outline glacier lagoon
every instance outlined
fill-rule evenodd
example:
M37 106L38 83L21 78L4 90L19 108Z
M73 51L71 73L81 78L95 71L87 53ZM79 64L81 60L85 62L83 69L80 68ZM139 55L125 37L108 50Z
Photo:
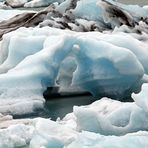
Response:
M125 4L129 4L138 5L144 6L142 5L148 5L148 4L147 0L119 0L119 2L121 2Z
M0 97L1 101L0 106L0 128L0 147L23 147L25 146L33 148L41 147L54 148L71 147L69 148L82 147L114 147L118 146L123 147L148 147L147 139L148 119L147 111L148 106L147 101L148 79L147 75L148 71L147 63L148 52L147 54L148 45L147 18L148 14L147 7L127 6L110 0L106 1L93 0L76 2L71 6L70 0L67 0L58 5L57 3L51 8L38 17L39 21L35 19L30 19L32 21L23 23L18 29L19 22L15 27L15 19L11 19L12 28L9 30L4 26L8 26L9 21L3 22L0 26L1 30L6 30L3 34L1 43L0 68ZM46 103L49 107L47 112L45 105L45 101L43 94L48 87L58 87L59 88L56 93L64 95L70 94L84 94L88 92L95 96L95 99L87 100L83 102L83 96L78 102L68 97L70 105L64 107L68 101L66 99L60 100L52 100ZM2 21L23 11L18 10L14 15L3 11ZM25 117L25 115L33 114L40 110L37 118L33 117L22 119L17 119L17 117ZM129 96L135 101L129 102L124 99ZM35 1L26 5L33 7L37 4ZM78 105L73 107L73 113L66 114L71 111L73 105ZM35 18L36 12L30 13ZM57 119L56 122L48 118ZM46 113L42 114L42 108ZM20 15L21 19L25 15ZM88 10L93 13L91 15ZM84 104L86 106L78 106ZM44 1L39 1L43 4ZM68 20L66 25L65 20ZM96 98L101 99L96 101Z

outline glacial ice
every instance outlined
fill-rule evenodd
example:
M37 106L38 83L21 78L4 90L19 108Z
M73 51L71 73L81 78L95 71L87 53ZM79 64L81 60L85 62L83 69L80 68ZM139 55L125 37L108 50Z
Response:
M91 31L97 31L102 32L106 30L111 30L115 28L120 26L127 25L126 27L130 27L128 31L140 33L147 32L147 20L146 16L148 15L148 11L145 9L141 7L137 6L130 6L122 5L119 3L113 3L113 1L100 1L100 0L96 2L95 0L91 1L83 1L83 3L80 1L75 0L75 1L68 0L58 4L60 3L55 3L47 8L46 9L34 14L30 14L28 13L25 15L23 14L13 18L12 19L5 22L0 23L0 29L1 27L6 31L0 31L1 38L3 34L19 28L19 26L30 27L34 27L36 26L41 27L48 26L56 28L65 29L82 32ZM90 10L92 12L90 16L90 13L86 10ZM29 20L30 21L26 21L26 16ZM138 12L139 10L139 13L134 13L134 11ZM89 8L85 9L86 5ZM17 26L16 23L16 19L18 19L17 22ZM12 25L11 29L9 26ZM22 21L18 20L22 19ZM127 28L126 30L123 31L127 31Z
M126 148L124 147L133 148L133 147L136 148L147 147L148 143L147 141L147 137L148 135L143 135L142 133L138 135L134 135L130 136L129 135L117 137L115 136L103 136L99 134L92 133L86 132L82 132L74 142L67 147L68 148L73 148L77 147L82 148L95 148L93 147L102 148L116 148L114 147Z
M35 122L35 130L39 131L33 137L31 144L33 148L39 144L38 148L39 147L54 144L56 140L58 145L57 147L61 147L62 143L66 147L70 148L79 147L96 147L100 146L104 148L105 147L110 147L110 146L114 147L116 146L125 147L127 146L131 148L136 147L138 148L143 147L147 147L148 144L146 139L148 135L147 129L148 129L147 125L148 119L147 114L142 107L138 107L136 103L124 103L106 98L97 101L88 106L74 107L74 112L66 115L62 120L54 122L50 120L46 119L37 119ZM36 143L37 139L40 143Z
M10 147L8 148L21 147L26 146L30 141L32 137L31 137L33 133L34 129L34 128L30 126L26 126L23 124L19 124L15 125L12 125L6 129L0 129L0 147Z
M29 1L30 0L6 0L6 2L9 6L14 7L18 7L25 6L23 5Z
M0 114L0 147L25 147L36 148L45 147L64 148L86 147L90 148L99 147L129 147L131 148L148 147L147 136L148 138L148 105L147 101L148 91L148 68L147 63L148 56L147 52L148 48L148 41L147 20L148 12L147 7L132 6L128 6L109 0L105 3L98 0L87 0L79 1L71 5L72 1L67 0L62 3L62 0L54 4L53 12L56 11L63 13L61 20L58 15L53 18L52 11L48 13L43 22L34 27L27 28L23 27L4 35L0 43L0 111L4 116ZM20 115L32 113L39 109L43 109L45 101L43 94L48 87L59 87L58 93L62 93L75 91L75 93L84 92L89 92L100 99L89 105L85 106L74 106L73 112L68 114L62 119L57 118L57 121L41 118L14 120L11 115ZM11 10L11 14L4 10L0 10L0 21L4 20L15 15L24 12L17 10ZM44 1L38 0L34 0L24 4L27 7L35 7L45 5ZM56 29L61 27L65 16L70 18L68 25L75 31ZM122 18L111 13L114 7L117 12L121 9L125 17L128 18L127 22L123 22ZM83 31L90 31L94 24L104 28L99 32L80 32ZM122 102L125 98L131 96L134 102ZM47 5L56 1L46 1ZM51 22L55 25L51 27L47 27ZM14 1L19 3L19 0Z
M59 2L60 3L64 1L65 0L33 0L27 3L25 3L24 7L40 7L49 6L47 5L51 4L55 2Z
M146 139L148 135L147 128L147 124L148 120L147 113L141 108L137 106L134 102L128 103L124 103L106 98L97 101L88 106L74 107L74 112L66 115L62 120L53 121L49 119L40 118L30 119L30 121L27 121L28 119L21 121L18 120L15 125L10 126L9 128L0 130L0 135L1 145L7 144L6 142L10 139L9 147L20 146L24 146L29 145L30 148L51 147L55 148L60 148L64 147L69 148L80 147L96 147L101 146L102 148L107 147L114 146L112 147L118 146L123 147L127 146L131 148L134 147L140 148L141 147L147 147L148 144ZM11 119L9 124L15 121ZM6 121L5 121L2 122L4 126ZM93 133L95 129L95 133Z
M27 7L44 7L49 5L55 2L59 2L60 3L64 1L65 0L0 0L0 3L2 4L0 4L2 8L12 8Z
M0 21L3 21L11 18L19 14L26 12L25 10L6 10L0 9Z
M93 103L92 105L84 107L75 107L74 110L74 114L76 117L76 121L78 126L77 129L87 131L99 133L103 135L115 135L119 136L120 135L124 135L128 133L136 132L140 130L148 130L148 124L147 126L148 118L147 112L145 112L144 108L140 108L136 103L123 103L116 101L109 100L109 99L104 98L100 100Z
M73 60L76 64L76 71L74 68L73 76L71 76L71 83L66 87L78 87L91 93L96 96L104 96L104 94L108 96L113 96L121 100L125 92L129 94L134 91L139 91L142 81L143 76L145 71L140 60L138 60L135 53L139 52L144 55L145 53L146 47L140 46L141 43L136 39L130 36L129 40L133 39L135 43L138 41L139 45L136 50L134 46L130 45L129 49L124 45L116 46L117 42L109 41L109 36L107 39L103 33L78 33L45 27L46 28L29 28L31 29L22 28L14 32L4 35L1 45L1 54L0 58L1 63L0 68L0 84L1 82L0 90L1 94L0 97L4 104L11 98L16 99L16 103L12 103L18 111L18 104L23 107L23 101L27 101L28 106L35 106L32 108L41 108L44 102L43 93L48 87L57 86L56 81L58 79L59 71L62 61L67 58L73 58ZM127 44L128 36L122 37L123 35L118 34L119 38ZM112 37L116 40L116 37L113 33ZM11 108L9 110L12 114ZM21 108L24 112L25 109ZM18 102L20 98L19 104Z
M108 42L120 47L123 47L128 49L136 55L136 56L143 66L144 70L147 75L148 72L148 67L146 63L148 62L147 59L148 61L148 55L147 51L148 47L148 44L142 41L136 39L130 35L122 32L116 31L118 32L114 31L114 33L110 34L106 34L100 38L103 39L104 41L104 39ZM142 52L138 50L141 48ZM124 39L124 43L123 41Z
M139 92L141 93L135 94L133 92L132 96L134 100L139 107L143 108L143 109L147 114L148 110L148 103L147 98L148 100L147 95L148 97L148 84L146 83L142 85L142 90Z

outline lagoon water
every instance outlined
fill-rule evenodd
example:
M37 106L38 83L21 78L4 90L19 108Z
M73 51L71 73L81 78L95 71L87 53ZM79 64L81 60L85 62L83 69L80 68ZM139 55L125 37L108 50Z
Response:
M45 109L46 109L46 113L45 117L52 118L50 119L55 120L59 117L62 118L68 113L72 112L73 110L73 106L86 105L90 104L96 100L97 99L93 97L88 95L89 96L84 96L70 97L54 98L52 98L46 102Z
M121 2L125 4L131 4L143 6L144 5L148 5L148 0L118 0L116 1Z

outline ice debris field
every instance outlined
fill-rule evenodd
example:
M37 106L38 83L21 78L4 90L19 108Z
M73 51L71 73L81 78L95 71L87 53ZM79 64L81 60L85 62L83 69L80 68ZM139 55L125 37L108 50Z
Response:
M24 10L10 10L0 9L0 148L7 148L26 147L33 148L115 148L147 148L148 146L148 51L148 6L141 7L137 5L125 5L112 0L51 0L21 0L1 0L0 5L2 8L9 7L32 7L49 6L44 10L39 12ZM63 119L57 118L56 122L49 119L42 118L12 119L16 115L23 115L33 113L44 108L45 100L43 94L49 88L59 87L57 93L62 94L81 93L88 92L99 99L88 106L73 106L73 113L68 113ZM131 102L126 102L126 98L130 98Z

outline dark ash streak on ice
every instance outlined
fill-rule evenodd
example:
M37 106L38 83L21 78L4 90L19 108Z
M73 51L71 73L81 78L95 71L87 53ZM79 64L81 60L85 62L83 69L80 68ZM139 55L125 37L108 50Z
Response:
M128 26L131 31L140 34L141 34L143 30L144 32L148 33L148 18L134 18L131 13L116 5L106 0L103 0L97 4L101 6L104 11L104 20L100 21L94 21L85 19L80 17L78 18L70 11L75 9L79 0L71 0L71 1L69 5L63 14L58 11L54 5L51 5L45 9L39 12L28 13L20 14L8 20L1 22L0 23L0 39L2 39L3 34L13 31L21 27L33 27L37 26L41 27L48 26L56 28L65 29L76 31L85 32L93 31L97 31L101 32L106 30L110 30L114 29L115 26L120 26L124 25ZM79 22L78 19L79 19L86 23L83 23ZM139 22L143 22L141 23L139 25Z

